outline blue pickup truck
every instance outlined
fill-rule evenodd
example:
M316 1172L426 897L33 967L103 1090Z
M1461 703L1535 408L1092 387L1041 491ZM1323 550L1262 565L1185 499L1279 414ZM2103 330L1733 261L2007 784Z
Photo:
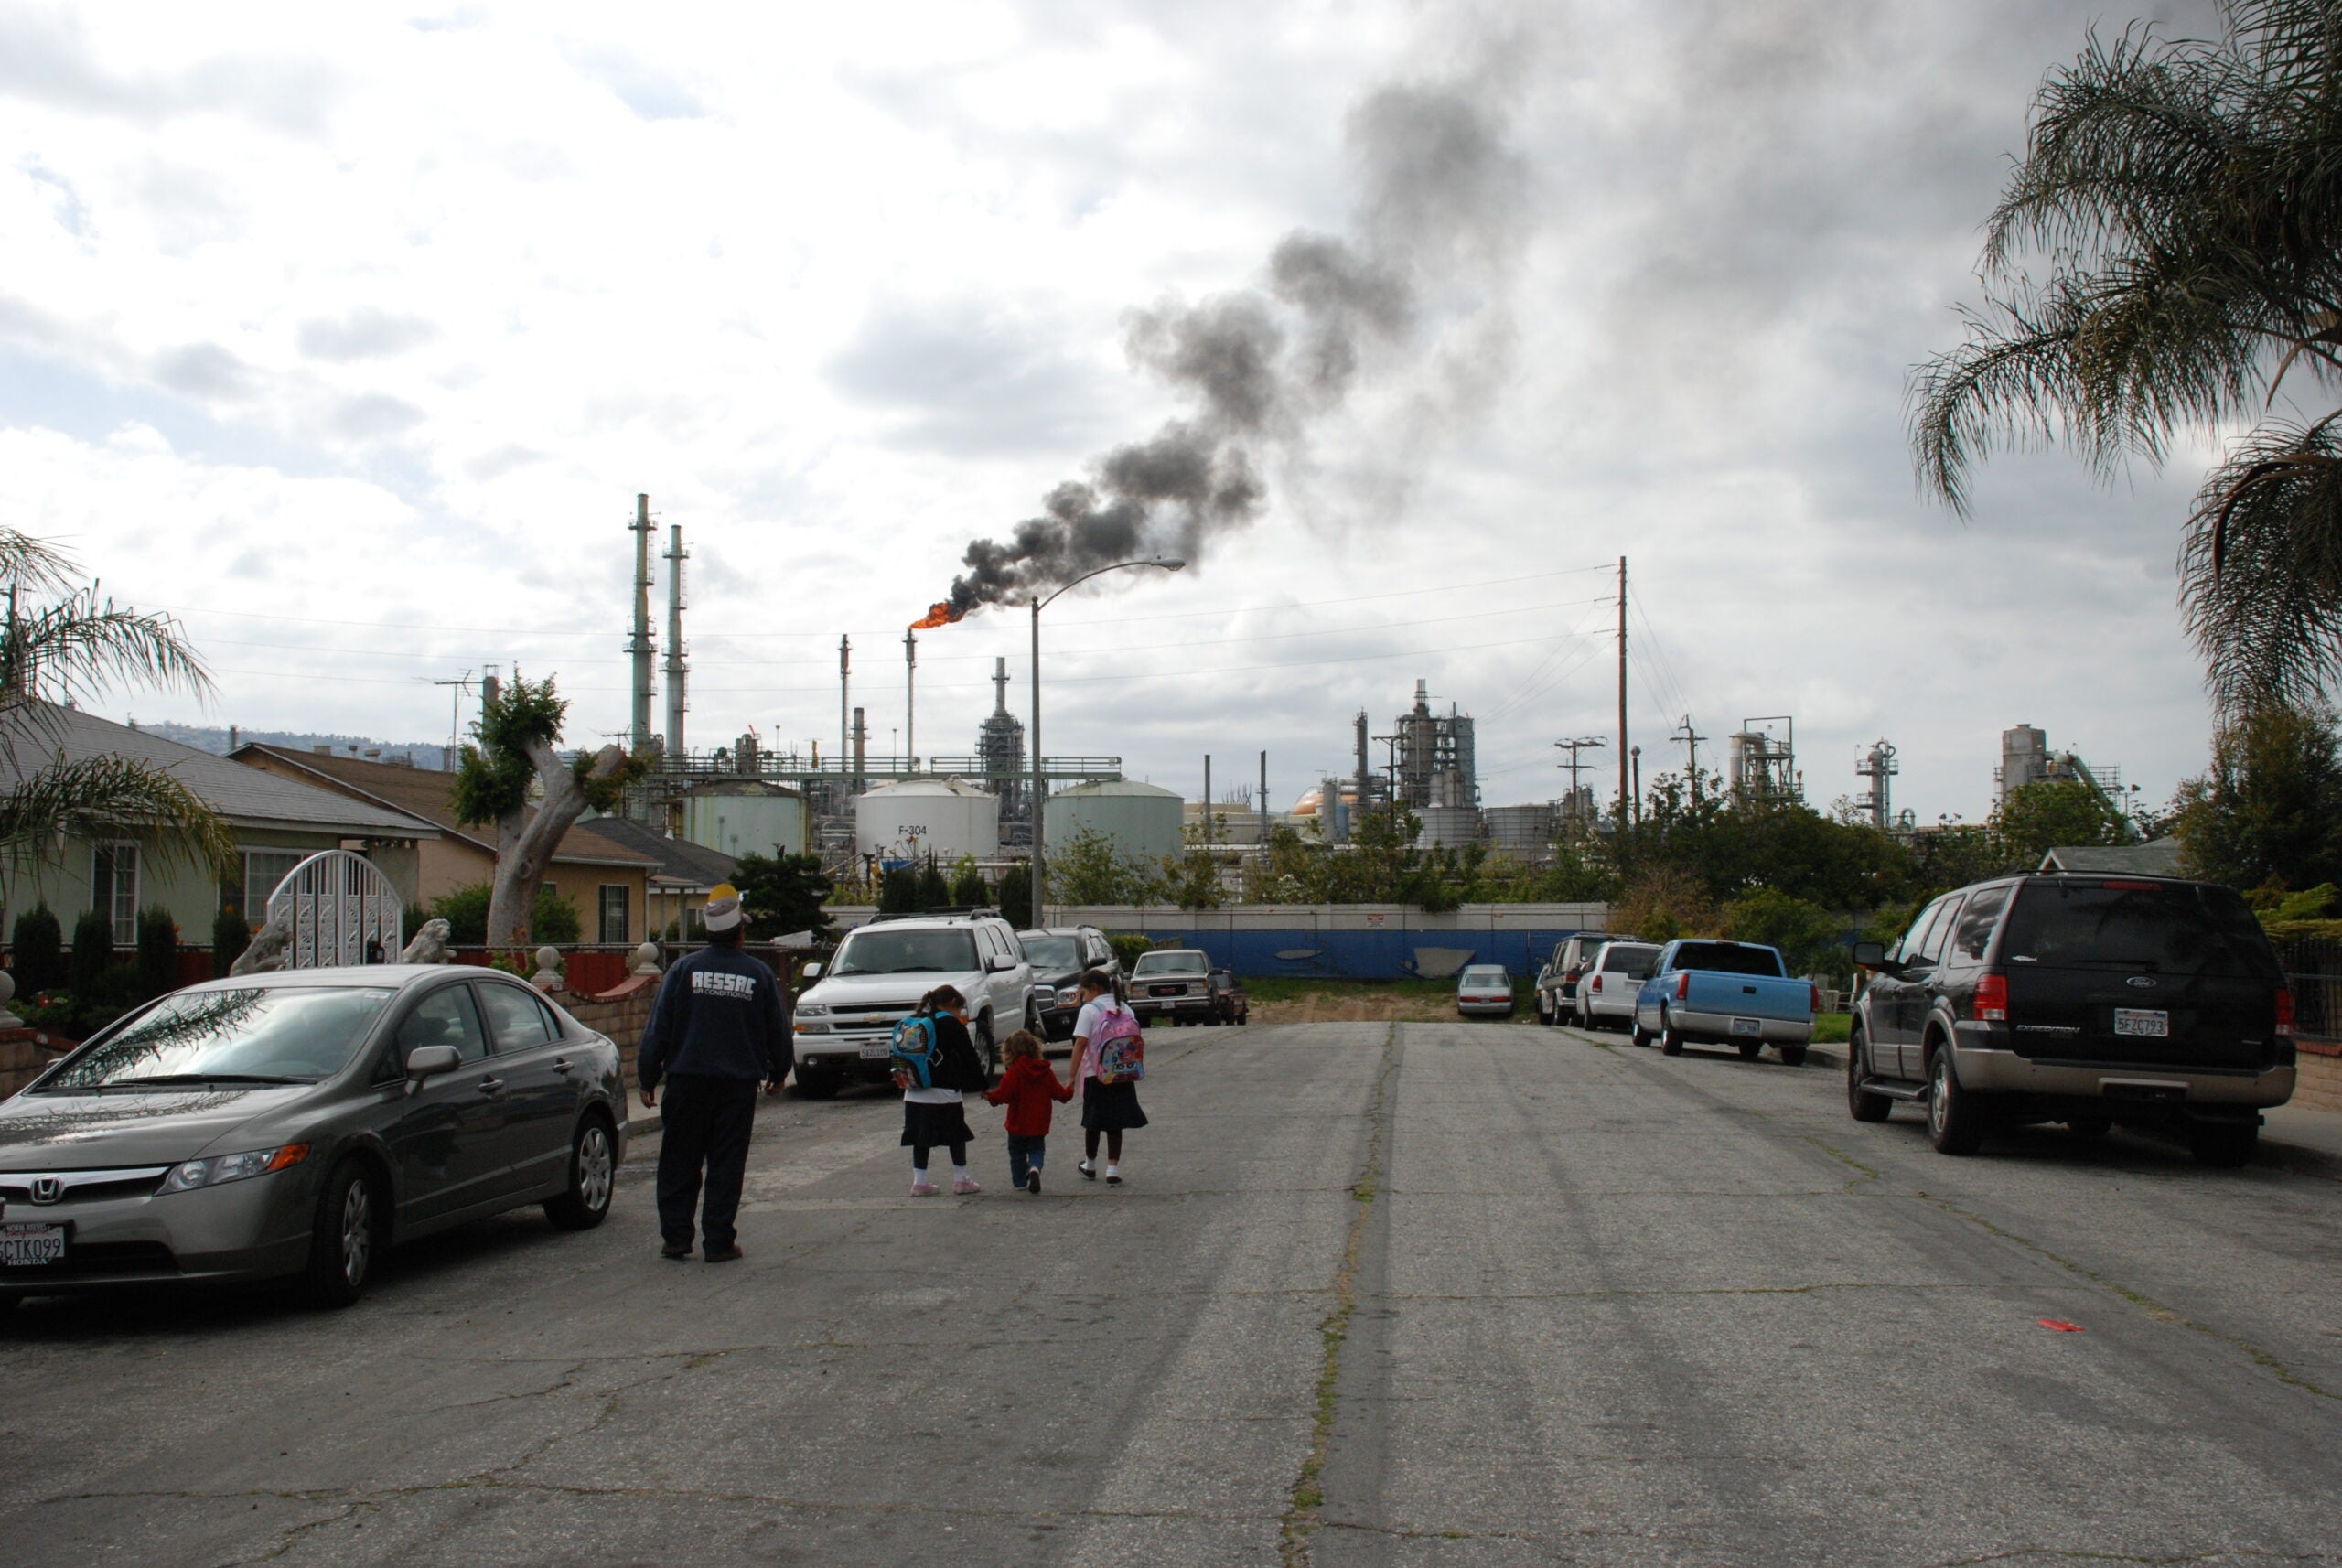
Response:
M1655 971L1638 993L1632 1028L1635 1044L1647 1046L1656 1038L1665 1055L1680 1055L1687 1043L1730 1044L1745 1058L1755 1059L1768 1044L1777 1047L1785 1065L1800 1065L1807 1054L1819 1000L1817 989L1807 980L1788 978L1779 950L1767 946L1705 939L1683 939L1667 944L1657 957Z

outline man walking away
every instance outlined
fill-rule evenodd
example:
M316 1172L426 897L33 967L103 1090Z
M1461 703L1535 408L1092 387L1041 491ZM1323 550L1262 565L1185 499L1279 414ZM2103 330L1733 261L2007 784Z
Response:
M637 1059L641 1102L657 1106L664 1080L663 1133L657 1171L657 1198L665 1259L687 1260L691 1253L696 1208L706 1262L718 1263L741 1258L735 1230L753 1122L757 1082L776 1095L794 1061L790 1003L769 967L741 950L746 923L738 893L727 883L712 889L704 915L710 945L671 966L660 988Z

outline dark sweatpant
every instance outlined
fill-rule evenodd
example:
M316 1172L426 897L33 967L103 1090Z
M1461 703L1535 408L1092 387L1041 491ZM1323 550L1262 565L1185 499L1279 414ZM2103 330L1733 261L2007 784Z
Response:
M704 1201L701 1230L706 1249L720 1251L733 1246L758 1086L755 1080L694 1074L671 1074L659 1090L663 1131L657 1171L657 1197L661 1234L666 1245L688 1248L693 1240L693 1210L701 1206L704 1165Z

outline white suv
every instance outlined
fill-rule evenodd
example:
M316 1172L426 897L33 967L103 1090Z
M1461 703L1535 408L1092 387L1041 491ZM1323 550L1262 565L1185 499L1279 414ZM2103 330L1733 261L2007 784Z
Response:
M989 909L956 913L879 918L848 933L830 966L808 964L805 976L815 983L800 995L795 1009L796 1084L800 1096L828 1099L847 1080L885 1081L890 1076L889 1055L894 1027L929 991L949 983L967 998L971 1033L989 1072L999 1071L999 1041L1019 1026L1040 1033L1042 1004L1012 923Z

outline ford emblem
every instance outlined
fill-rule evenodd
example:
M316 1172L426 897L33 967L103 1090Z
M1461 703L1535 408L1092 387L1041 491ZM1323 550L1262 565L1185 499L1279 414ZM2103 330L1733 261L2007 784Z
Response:
M59 1200L62 1195L63 1184L59 1176L52 1175L42 1175L33 1178L30 1187L30 1195L33 1202L43 1205L53 1204Z
M2134 976L2128 979L2127 983L2133 987L2143 988L2154 988L2157 983L2154 978L2143 976Z

